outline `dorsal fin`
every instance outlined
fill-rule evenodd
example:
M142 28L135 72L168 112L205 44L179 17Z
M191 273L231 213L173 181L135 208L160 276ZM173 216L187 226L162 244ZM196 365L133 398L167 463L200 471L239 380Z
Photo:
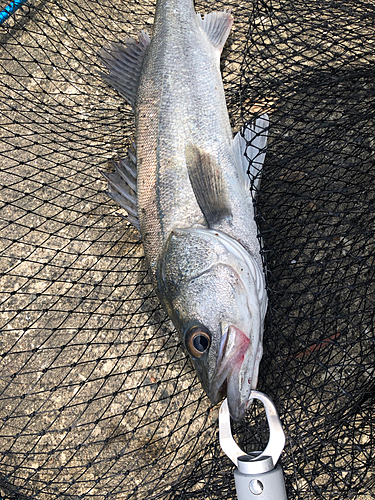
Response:
M269 122L267 114L263 114L261 117L252 122L244 128L242 132L237 133L233 141L233 147L236 156L239 176L246 189L251 188L252 196L255 195L259 188L261 176L261 172L265 157L266 151Z
M125 39L125 45L120 43L111 43L103 47L98 54L99 58L109 73L100 73L104 80L119 92L128 102L133 107L134 107L141 71L145 54L150 42L150 38L147 31L140 31L138 34L138 40L131 38Z
M223 219L231 216L231 210L226 189L222 175L216 161L212 155L192 144L188 144L185 149L185 155L187 168L191 185L198 204L204 216L209 227Z
M202 20L201 14L197 14L197 15L202 27L213 46L221 52L228 37L232 27L233 23L233 18L230 11L223 11L217 11L206 14Z
M102 175L108 180L108 191L110 196L122 207L128 212L128 216L125 218L131 222L139 231L140 229L137 210L137 189L136 180L137 176L134 151L129 148L127 158L119 161L120 162L114 164L116 171L112 173L108 173L101 171ZM132 148L135 148L134 143Z

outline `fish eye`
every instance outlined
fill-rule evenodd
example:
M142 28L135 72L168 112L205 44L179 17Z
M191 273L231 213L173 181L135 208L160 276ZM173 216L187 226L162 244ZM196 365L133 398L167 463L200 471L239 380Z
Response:
M187 332L185 338L185 344L187 349L191 355L198 358L202 356L209 349L211 342L211 336L208 330L204 327L200 325L197 325L190 328Z

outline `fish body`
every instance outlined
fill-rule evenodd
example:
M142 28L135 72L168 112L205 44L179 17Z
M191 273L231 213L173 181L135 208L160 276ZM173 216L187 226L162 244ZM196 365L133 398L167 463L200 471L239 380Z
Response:
M145 31L140 33L138 41L128 39L125 46L114 44L101 51L101 60L110 72L103 77L125 97L134 108L136 123L136 159L131 152L128 158L116 166L116 173L107 175L111 195L129 212L129 218L140 231L153 282L161 302L179 332L205 390L212 402L217 403L226 393L232 417L237 420L243 419L251 388L255 388L262 351L263 324L267 306L267 298L249 180L247 173L248 162L244 156L248 140L253 142L248 152L261 167L266 143L267 117L263 117L246 129L233 139L220 71L220 55L233 23L232 15L228 11L210 13L203 18L195 13L192 0L158 0L152 40Z

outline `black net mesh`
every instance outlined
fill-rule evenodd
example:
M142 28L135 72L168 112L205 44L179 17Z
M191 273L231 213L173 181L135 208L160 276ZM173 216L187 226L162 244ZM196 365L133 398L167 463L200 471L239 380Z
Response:
M1 245L0 490L4 499L203 499L235 498L233 467L218 445L217 406L212 409L178 340L153 291L136 231L119 216L123 212L106 196L107 186L97 169L110 170L112 160L124 157L134 133L130 107L98 77L97 51L107 41L118 41L152 26L155 6L152 1L34 0L27 3L0 26L0 85ZM200 13L232 7L236 22L223 54L222 67L229 111L235 131L265 110L270 116L269 144L257 206L257 219L263 240L270 302L258 388L272 397L278 408L288 439L282 459L289 499L375 499L374 464L374 291L375 7L373 2L335 0L197 2ZM268 438L263 409L254 405L245 422L232 426L237 442L248 451L263 448Z

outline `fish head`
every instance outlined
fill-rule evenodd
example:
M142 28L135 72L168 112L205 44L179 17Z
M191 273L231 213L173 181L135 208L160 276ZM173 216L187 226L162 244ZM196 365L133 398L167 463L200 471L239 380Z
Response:
M263 273L256 262L239 243L223 234L209 229L193 228L173 231L166 243L158 271L158 290L160 298L180 335L193 363L202 385L212 403L217 403L227 395L230 414L236 420L241 420L244 416L251 389L256 387L259 363L262 355L262 344L263 324L267 303Z

